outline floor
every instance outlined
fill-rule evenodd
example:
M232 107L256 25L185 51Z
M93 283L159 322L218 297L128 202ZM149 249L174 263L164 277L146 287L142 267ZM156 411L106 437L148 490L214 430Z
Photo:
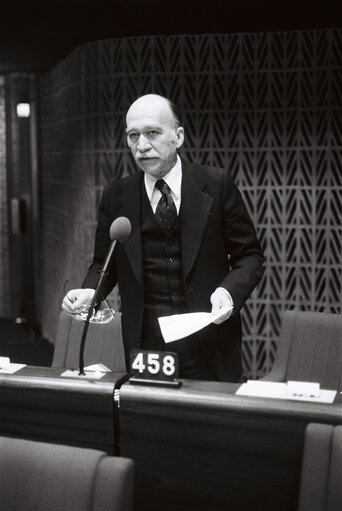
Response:
M17 324L12 320L0 318L0 356L5 357L9 357L11 362L18 363L24 363L28 365L43 366L51 366L53 354L53 346L28 325L24 324Z

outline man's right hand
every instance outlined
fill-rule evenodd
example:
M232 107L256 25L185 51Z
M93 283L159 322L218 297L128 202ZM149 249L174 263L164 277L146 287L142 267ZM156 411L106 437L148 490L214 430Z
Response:
M76 314L81 313L85 305L90 305L95 292L95 290L90 288L86 288L84 289L78 289L70 290L63 299L62 305L62 309L67 312L72 314Z

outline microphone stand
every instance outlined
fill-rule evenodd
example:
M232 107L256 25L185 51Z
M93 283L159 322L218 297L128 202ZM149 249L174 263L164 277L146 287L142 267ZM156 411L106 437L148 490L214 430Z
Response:
M81 339L79 357L79 375L85 375L84 368L84 355L85 343L89 325L90 320L94 311L103 281L107 273L103 273L102 270L99 283L95 292L88 311L86 320L84 326Z
M89 323L98 300L103 283L108 273L108 267L112 257L116 243L116 240L113 240L112 244L108 253L102 269L100 273L100 278L92 300L88 311L86 320L85 322L80 345L79 360L79 375L85 375L84 368L84 355L85 343L89 325Z
M103 282L108 273L108 270L117 242L124 242L130 234L131 230L131 225L127 217L119 217L111 223L110 232L110 238L112 241L102 268L100 274L100 278L89 308L83 331L80 345L79 360L79 375L85 375L84 368L84 351L86 338L91 317L98 301Z

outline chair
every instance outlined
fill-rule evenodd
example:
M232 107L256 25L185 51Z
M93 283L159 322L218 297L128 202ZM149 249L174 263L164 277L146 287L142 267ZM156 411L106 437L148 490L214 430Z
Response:
M121 320L121 313L116 313L112 321L106 324L96 324L90 323L86 339L84 355L85 366L97 363L102 363L115 372L126 372L124 352L122 339ZM73 319L70 315L62 310L59 319L53 358L52 363L52 367L68 368L79 368L79 349L84 326L84 322Z
M104 452L90 449L45 443L28 440L13 438L0 437L0 505L1 511L112 511L128 511L132 509L133 499L134 467L133 461L125 458L107 456Z
M309 424L306 429L302 465L299 501L298 511L340 511L342 504L342 486L341 482L342 468L342 426L335 427L330 425L316 424Z
M261 379L268 381L306 381L319 382L322 388L342 390L342 315L325 313L289 311L283 315L282 326L278 341L278 346L273 367L269 374Z

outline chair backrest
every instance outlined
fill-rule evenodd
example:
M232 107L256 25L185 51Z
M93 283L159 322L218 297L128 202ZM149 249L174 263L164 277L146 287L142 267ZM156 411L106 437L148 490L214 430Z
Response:
M1 511L86 511L128 511L132 509L133 498L134 464L131 459L108 456L103 452L95 450L69 446L51 444L15 438L0 437L0 505Z
M341 482L342 466L342 426L335 427L330 425L316 424L309 424L306 429L303 456L298 511L340 511L342 506L342 486Z
M115 372L126 372L121 325L121 313L116 313L114 319L106 324L89 324L85 346L84 357L85 366L97 363L102 363ZM79 350L84 326L84 322L76 320L62 310L59 319L53 358L52 367L58 367L71 369L79 367Z
M342 390L342 315L338 314L296 311L287 311L282 317L282 326L278 341L278 347L273 367L270 373L263 380L284 381L293 380L319 382L322 388Z

